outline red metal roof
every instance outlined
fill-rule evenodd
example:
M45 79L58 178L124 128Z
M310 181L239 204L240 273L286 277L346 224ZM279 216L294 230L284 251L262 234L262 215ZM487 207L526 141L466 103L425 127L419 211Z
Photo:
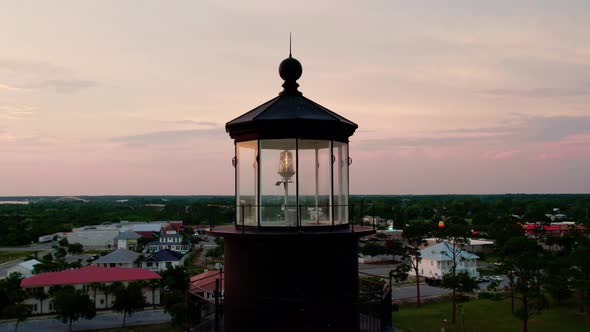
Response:
M140 268L124 268L106 267L88 266L78 269L74 269L55 272L46 272L32 276L21 281L21 287L27 288L47 286L58 285L83 284L87 284L95 282L104 283L108 282L144 280L155 279L161 279L160 274Z
M154 237L154 232L152 231L136 231L134 232L140 235L144 238L149 238Z
M224 287L224 274L217 270L211 270L191 277L190 282L191 290L200 289L207 292L212 293L215 289L215 279L221 279L220 286L223 291Z

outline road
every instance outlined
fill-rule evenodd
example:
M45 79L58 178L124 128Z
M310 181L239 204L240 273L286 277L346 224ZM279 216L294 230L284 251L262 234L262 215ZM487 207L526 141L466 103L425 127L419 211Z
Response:
M389 276L389 272L395 268L395 266L391 264L365 264L359 263L359 272L367 273L375 275L388 277Z
M117 327L122 326L122 314L111 312L99 313L96 317L91 320L82 319L72 324L72 331L90 330ZM20 324L18 331L25 332L34 332L38 331L51 332L60 332L67 331L67 325L56 319L30 319ZM137 312L126 319L126 325L140 325L164 323L170 321L170 316L161 309L157 310L150 310ZM14 322L5 322L0 324L0 332L13 332L15 326Z
M44 251L49 250L52 248L53 242L49 242L45 243L37 243L29 246L7 247L0 247L0 251L24 251L24 252L28 251L32 252L37 251L41 252Z

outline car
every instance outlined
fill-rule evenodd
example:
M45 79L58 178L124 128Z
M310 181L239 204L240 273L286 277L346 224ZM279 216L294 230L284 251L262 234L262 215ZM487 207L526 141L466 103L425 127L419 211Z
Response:
M490 279L497 281L502 281L505 279L501 276L494 276Z

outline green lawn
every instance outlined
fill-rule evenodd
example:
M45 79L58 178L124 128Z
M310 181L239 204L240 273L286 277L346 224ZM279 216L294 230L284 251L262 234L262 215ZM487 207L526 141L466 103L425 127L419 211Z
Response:
M3 263L7 262L20 258L33 255L34 253L35 252L21 251L1 251L0 254L0 264Z
M510 313L510 301L473 300L464 304L464 332L520 331L520 322ZM426 305L419 309L413 306L402 306L399 312L393 312L393 318L395 326L404 332L440 332L445 318L450 321L451 309L450 301ZM553 306L540 314L532 318L529 325L529 332L554 332L558 331L577 332L585 332L590 331L590 315L583 316L577 313L576 308L560 307ZM446 332L461 331L459 323L455 327L451 326L447 327ZM457 322L461 322L460 310L458 306Z

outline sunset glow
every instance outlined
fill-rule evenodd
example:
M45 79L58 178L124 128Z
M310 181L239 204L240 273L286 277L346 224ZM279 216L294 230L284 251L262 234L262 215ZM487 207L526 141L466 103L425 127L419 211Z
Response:
M233 142L224 130L224 123L274 97L282 88L277 66L288 54L289 32L293 32L293 54L304 67L300 83L303 94L360 125L350 144L351 158L351 194L506 193L589 192L590 184L590 46L584 38L590 34L590 3L583 1L552 2L548 1L446 1L411 2L393 1L258 1L238 2L210 1L14 1L0 5L0 196L39 195L183 194L234 194Z

